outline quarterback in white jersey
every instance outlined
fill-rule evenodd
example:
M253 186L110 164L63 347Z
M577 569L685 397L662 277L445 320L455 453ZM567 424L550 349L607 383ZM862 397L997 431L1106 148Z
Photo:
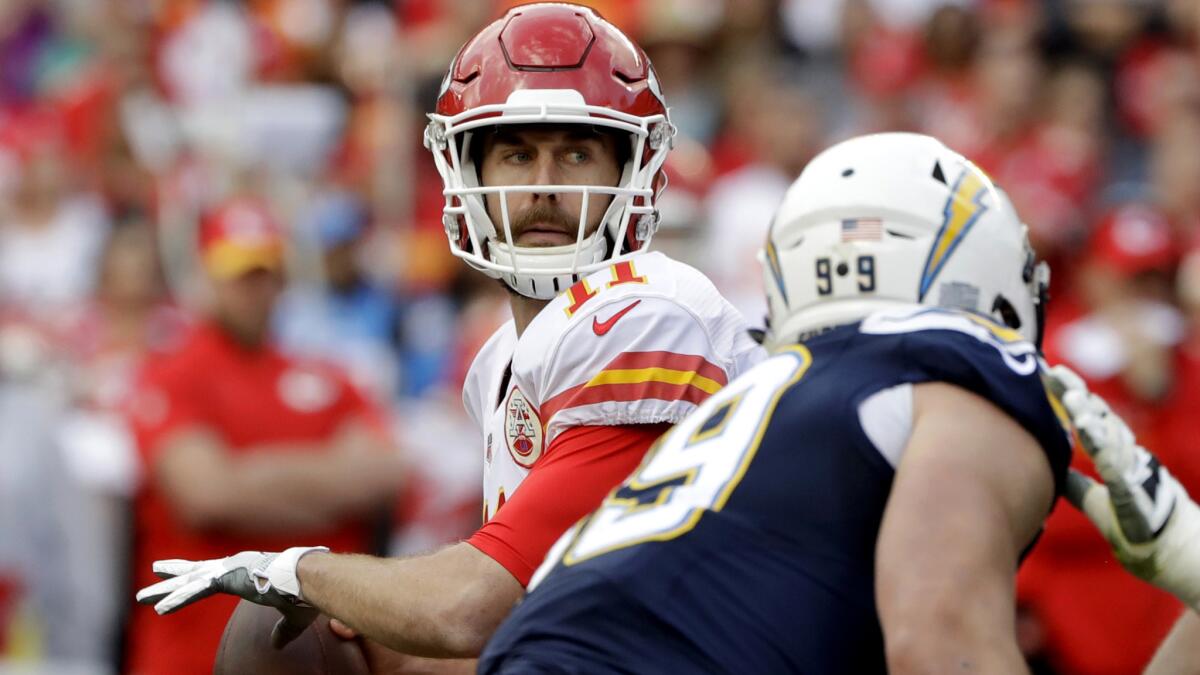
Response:
M249 552L213 561L159 561L154 570L168 580L141 590L138 599L165 614L219 591L282 609L284 636L315 615L313 607L393 650L426 657L474 657L515 603L555 539L634 469L663 430L765 355L749 337L741 317L699 272L646 249L658 225L657 199L667 183L662 170L674 133L654 70L640 47L589 8L559 2L517 6L466 43L449 68L424 138L444 183L443 221L453 255L509 287L513 318L482 348L468 376L463 399L480 430L485 454L485 525L468 540L425 556L397 559L336 555L320 547L296 547L278 554Z

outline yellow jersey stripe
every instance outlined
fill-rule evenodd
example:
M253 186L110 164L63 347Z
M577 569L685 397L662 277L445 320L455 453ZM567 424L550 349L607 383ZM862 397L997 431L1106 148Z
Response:
M685 371L662 368L643 368L639 369L615 369L602 371L590 380L584 387L618 384L637 384L649 382L658 382L676 385L691 385L709 394L715 393L721 388L721 384L712 379L703 376L694 371Z

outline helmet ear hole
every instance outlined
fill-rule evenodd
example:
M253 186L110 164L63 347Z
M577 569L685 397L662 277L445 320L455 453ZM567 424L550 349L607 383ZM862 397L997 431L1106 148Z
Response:
M940 162L935 160L934 166L932 172L931 177L945 185L949 185L941 166Z
M1015 330L1019 330L1022 326L1022 322L1014 306L1003 295L997 295L994 300L991 310L993 314L999 314L1005 325Z

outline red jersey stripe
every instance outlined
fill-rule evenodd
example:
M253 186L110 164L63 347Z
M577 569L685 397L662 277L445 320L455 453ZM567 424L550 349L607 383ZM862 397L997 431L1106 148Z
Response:
M562 409L608 400L617 401L631 401L646 398L673 400L680 398L694 402L702 401L718 387L727 384L727 377L724 370L698 355L689 355L663 351L647 352L627 352L618 356L588 382L571 387L545 401L539 411L544 424ZM622 375L637 373L632 377L645 378L635 382L613 382ZM636 396L631 392L653 391L665 394L656 396ZM625 398L613 398L614 393ZM581 397L581 392L587 392L586 397ZM606 375L618 376L613 379Z

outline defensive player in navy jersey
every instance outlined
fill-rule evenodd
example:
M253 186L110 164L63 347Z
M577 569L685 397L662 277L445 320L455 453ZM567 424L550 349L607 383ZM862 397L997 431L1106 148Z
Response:
M725 673L1020 672L1025 666L1014 636L1014 571L1064 487L1071 450L1066 412L1047 390L1037 347L1048 271L1036 262L1023 226L1005 196L970 162L929 136L884 133L845 141L815 158L789 190L770 230L764 258L774 356L733 381L661 439L630 478L556 544L531 585L532 591L496 633L480 660L482 673Z

